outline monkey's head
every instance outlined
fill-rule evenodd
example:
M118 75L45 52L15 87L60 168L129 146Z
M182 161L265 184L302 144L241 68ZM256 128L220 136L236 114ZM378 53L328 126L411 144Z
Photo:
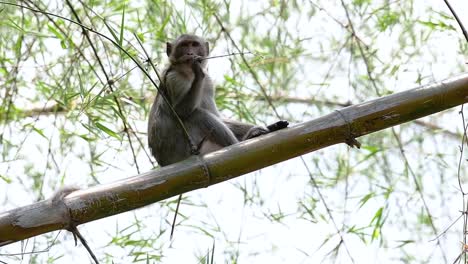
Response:
M209 52L209 43L202 38L195 35L184 34L179 36L176 40L171 43L167 41L167 46L166 53L170 60L171 64L191 63L195 57L200 57L204 58L208 56Z

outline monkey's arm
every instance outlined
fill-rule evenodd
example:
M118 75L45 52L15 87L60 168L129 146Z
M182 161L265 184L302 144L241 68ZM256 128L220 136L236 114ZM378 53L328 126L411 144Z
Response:
M193 113L195 109L199 108L202 99L203 91L203 83L205 78L205 74L201 66L201 62L195 58L192 63L192 68L194 75L194 79L188 92L184 95L183 99L178 102L174 105L175 110L179 116L184 117L188 117L192 113Z

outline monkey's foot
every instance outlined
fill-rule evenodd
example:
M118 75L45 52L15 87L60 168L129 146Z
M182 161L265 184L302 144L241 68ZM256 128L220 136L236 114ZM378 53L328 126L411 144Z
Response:
M289 123L289 122L285 120L281 120L277 122L267 126L267 129L271 132L275 131L288 127Z

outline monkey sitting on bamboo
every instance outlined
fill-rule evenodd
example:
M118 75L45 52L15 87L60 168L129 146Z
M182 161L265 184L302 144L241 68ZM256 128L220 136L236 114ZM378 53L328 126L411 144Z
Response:
M279 121L267 127L263 127L229 120L222 119L215 103L213 82L206 72L206 58L209 53L209 43L202 38L194 35L185 34L180 36L172 43L168 42L166 52L169 59L169 64L163 72L160 89L151 109L148 122L148 141L150 149L160 166L165 166L185 159L194 154L206 154L241 141L256 137L288 126L288 121Z

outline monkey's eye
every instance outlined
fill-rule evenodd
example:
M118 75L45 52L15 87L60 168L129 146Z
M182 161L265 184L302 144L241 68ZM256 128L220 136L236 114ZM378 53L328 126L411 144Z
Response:
M200 44L199 42L193 42L192 45L193 47L197 47L201 45Z

